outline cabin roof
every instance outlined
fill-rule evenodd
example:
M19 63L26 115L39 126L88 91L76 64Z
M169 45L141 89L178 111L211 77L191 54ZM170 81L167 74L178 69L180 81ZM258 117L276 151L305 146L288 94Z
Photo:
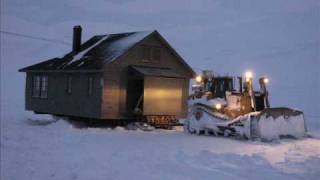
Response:
M60 58L55 58L36 64L26 67L19 71L40 70L82 70L87 69L91 70L100 69L103 63L111 62L115 60L124 53L136 44L152 33L152 31L144 31L140 32L134 32L114 34L100 35L94 36L81 45L81 49L79 53L71 52Z
M26 67L19 70L20 72L37 71L67 71L74 70L72 71L91 70L100 70L103 68L103 64L112 62L117 60L121 56L147 37L153 34L159 35L161 41L163 41L166 45L178 58L182 63L185 66L189 69L192 74L195 74L191 68L182 58L157 31L141 31L139 32L132 32L113 34L102 35L98 35L94 36L82 44L80 48L80 52L76 53L72 51L68 53L62 57L58 57L54 58Z

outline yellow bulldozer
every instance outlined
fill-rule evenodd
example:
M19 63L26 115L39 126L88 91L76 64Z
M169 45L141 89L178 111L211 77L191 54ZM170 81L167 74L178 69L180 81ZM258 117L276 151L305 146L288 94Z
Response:
M269 79L265 77L259 78L260 89L258 91L254 90L253 77L252 72L246 72L244 77L218 76L206 69L202 74L196 77L196 84L192 86L192 94L189 98L188 104L189 108L188 116L184 123L185 132L199 134L207 134L242 137L248 139L272 140L287 137L296 138L300 138L306 135L307 130L303 112L294 109L283 107L270 108L269 96L267 86Z

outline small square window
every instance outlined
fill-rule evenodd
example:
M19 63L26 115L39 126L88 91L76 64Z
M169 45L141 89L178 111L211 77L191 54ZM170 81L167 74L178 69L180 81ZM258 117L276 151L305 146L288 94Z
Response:
M154 49L153 47L152 56L152 60L155 61L160 61L161 57L161 49L156 47Z
M151 48L149 47L143 47L142 54L143 52L142 56L142 60L145 61L150 61L151 59Z
M142 49L142 61L147 62L151 62L149 61L155 62L159 62L161 59L161 48L159 47L153 46L149 47L147 46L143 46Z

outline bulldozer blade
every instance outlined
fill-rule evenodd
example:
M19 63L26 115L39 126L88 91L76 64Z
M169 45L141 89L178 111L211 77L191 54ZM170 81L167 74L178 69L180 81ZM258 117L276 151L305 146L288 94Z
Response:
M303 112L296 110L288 108L284 108L268 108L263 110L255 116L251 117L250 124L251 138L256 139L254 138L259 138L263 140L271 140L283 138L300 138L306 136L307 129L304 117Z

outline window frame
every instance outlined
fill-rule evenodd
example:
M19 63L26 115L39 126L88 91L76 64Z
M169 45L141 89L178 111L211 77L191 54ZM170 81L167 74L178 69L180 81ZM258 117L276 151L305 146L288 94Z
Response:
M142 46L142 61L145 62L150 62L151 60L152 52L152 48L149 46Z
M43 99L47 99L48 97L49 79L47 75L42 75L37 74L32 76L32 97L34 98Z
M47 99L48 97L48 76L44 75L42 76L41 77L40 93L40 98L43 99Z
M89 96L93 94L94 81L94 77L93 76L89 76L88 79L88 86L87 93Z
M32 77L32 97L34 98L38 98L40 97L41 83L41 76L39 75L35 75L33 76Z
M146 45L142 45L142 54L141 56L142 62L146 62L157 63L161 62L162 52L162 47L158 46ZM157 56L159 58L154 58Z
M152 53L151 57L153 62L160 62L161 60L161 48L159 47L153 47L151 53L152 51ZM156 57L155 59L155 55L158 55L157 59Z
M71 75L68 75L67 78L67 82L66 93L68 94L72 94L72 86L73 82L72 84L73 79Z

